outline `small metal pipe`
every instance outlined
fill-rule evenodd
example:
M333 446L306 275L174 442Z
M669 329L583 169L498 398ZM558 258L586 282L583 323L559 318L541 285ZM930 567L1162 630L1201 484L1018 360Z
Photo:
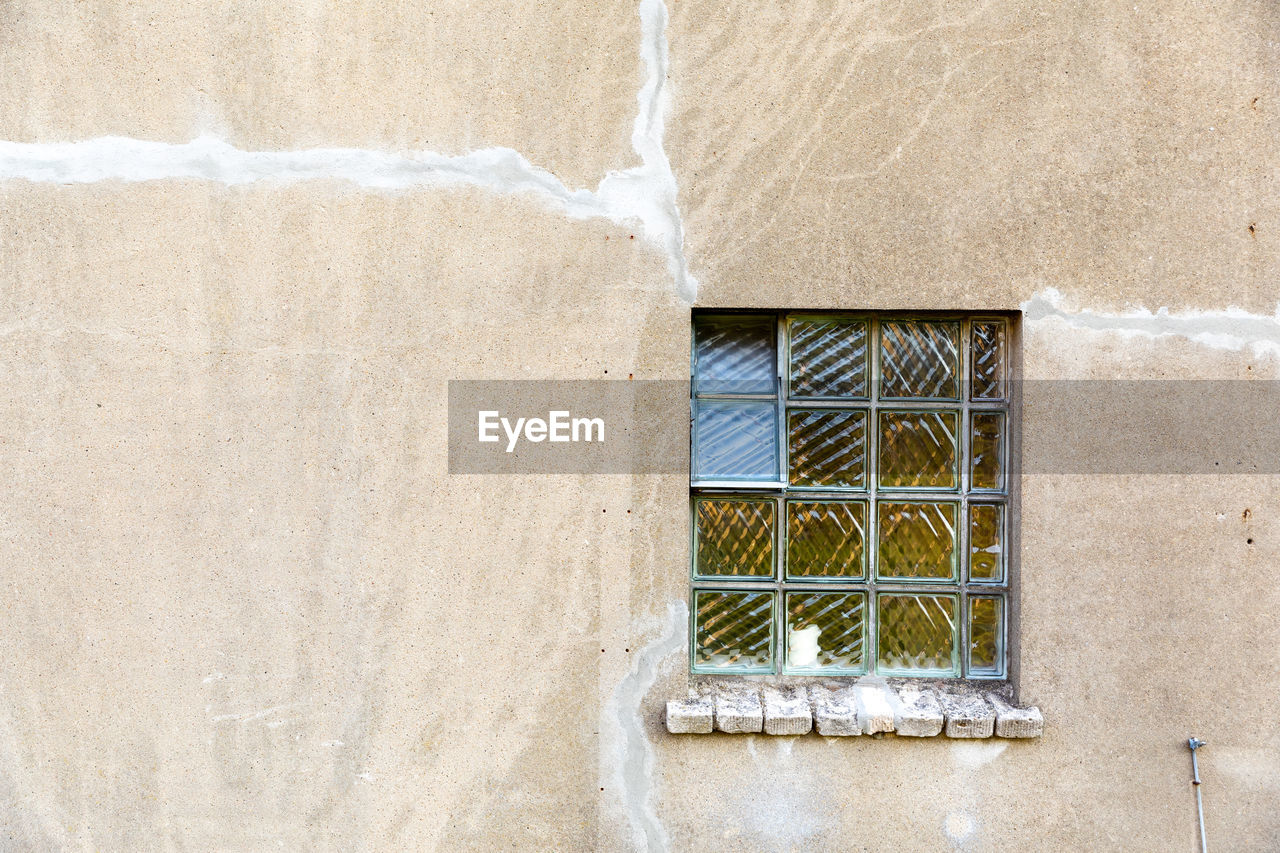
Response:
M1207 853L1207 845L1205 831L1202 799L1200 787L1201 783L1198 772L1197 749L1207 744L1203 741L1191 736L1188 741L1188 746L1191 751L1193 774L1192 782L1196 796L1200 836L1200 845L1201 853Z

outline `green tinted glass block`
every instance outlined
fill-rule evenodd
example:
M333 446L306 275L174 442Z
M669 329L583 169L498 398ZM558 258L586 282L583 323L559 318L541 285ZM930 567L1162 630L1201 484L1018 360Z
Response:
M787 503L787 527L786 572L790 579L838 579L863 578L865 573L865 524L867 507L865 502L806 502L792 501Z
M880 487L885 488L919 488L958 489L957 456L958 413L954 411L929 412L924 411L886 410L879 413L878 467Z
M971 337L972 355L971 400L1002 399L1006 396L1005 386L1006 368L1005 323L999 320L973 321Z
M877 630L877 671L882 674L939 675L958 675L956 650L957 642L956 597L943 595L879 594L878 599Z
M867 362L868 348L867 327L865 321L847 320L797 320L790 322L790 349L789 392L791 397L820 398L866 398L868 394Z
M770 672L772 667L774 592L697 590L695 594L693 663L696 669L744 672Z
M958 399L959 393L959 324L952 322L903 321L884 321L880 327L880 397L885 398L915 398Z
M878 576L886 580L947 580L955 577L955 536L957 505L953 503L916 503L880 502L878 506L879 535Z
M777 410L775 403L719 400L699 400L696 405L694 477L703 480L753 480L774 481L779 477Z
M975 582L1002 582L1004 574L1003 520L1004 508L998 504L970 504L969 509L970 538L969 579Z
M866 487L866 448L867 414L866 410L790 410L788 424L790 467L790 484L795 485L861 489Z
M695 390L697 394L774 393L777 369L774 341L777 323L772 316L731 316L697 317L694 326L694 368Z
M969 598L969 673L975 675L1000 675L1002 671L1001 653L1003 629L1002 625L1003 613L1003 602L1001 598L984 596Z
M770 500L754 500L735 498L701 498L696 501L695 512L696 563L695 573L699 576L773 577L773 563L775 504Z
M865 672L865 628L866 594L859 592L841 593L788 593L787 598L787 630L786 671L793 673L834 673L857 674Z
M973 412L971 416L972 426L970 451L971 455L970 484L971 489L996 490L1003 488L1004 473L1003 466L1004 428L1005 418L1003 413L995 412Z

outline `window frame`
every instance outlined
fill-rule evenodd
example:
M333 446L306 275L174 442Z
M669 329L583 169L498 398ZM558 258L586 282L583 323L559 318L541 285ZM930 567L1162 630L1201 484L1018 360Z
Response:
M692 675L779 675L801 680L864 675L982 681L1012 681L1017 671L1018 589L1018 461L1020 449L1020 312L1001 311L798 311L739 309L697 309L690 320L690 549L687 579L690 598L688 661ZM774 479L696 479L699 401L725 398L773 402L777 466ZM859 672L807 672L786 667L787 601L794 592L864 594L863 667ZM774 374L772 395L698 394L696 325L706 318L743 315L773 318ZM697 575L697 502L708 497L774 501L773 562L770 577ZM769 671L734 667L699 667L696 658L696 595L707 590L774 592ZM952 578L883 583L880 573L880 507L896 498L901 502L949 503L956 505ZM957 426L954 489L913 486L881 487L879 425L883 411L955 411ZM880 596L887 593L953 596L957 625L952 670L898 670L877 667ZM881 397L882 323L894 321L955 322L958 346L956 398ZM853 501L863 502L863 574L860 580L842 578L793 580L788 569L789 503ZM860 410L865 412L863 488L791 485L788 423L794 410ZM792 396L791 359L791 324L805 320L866 322L865 398ZM1000 399L972 399L974 323L997 320L1003 326L1004 394ZM974 413L1002 412L1004 429L1000 457L1001 484L995 489L973 489L972 433ZM995 579L970 579L972 506L1002 505L1000 575ZM992 595L1001 601L996 671L970 669L970 601Z

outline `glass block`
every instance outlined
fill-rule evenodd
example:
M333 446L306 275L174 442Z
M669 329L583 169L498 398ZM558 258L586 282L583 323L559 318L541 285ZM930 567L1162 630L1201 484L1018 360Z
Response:
M770 672L772 667L774 592L697 590L695 594L694 667L703 670L720 670L740 672Z
M957 440L958 413L954 411L931 412L919 411L887 410L879 412L878 468L880 487L885 488L919 488L958 489Z
M880 594L878 598L877 631L877 669L880 674L941 675L957 675L956 597L943 595Z
M777 480L779 467L776 405L769 402L743 402L719 400L702 400L697 402L697 421L695 427L695 446L694 477L701 480Z
M867 414L866 410L790 410L789 418L790 484L795 485L861 489L866 487L866 446Z
M971 460L970 471L970 489L997 490L1004 488L1003 451L1005 415L999 412L975 412L971 413L972 427L970 449Z
M879 531L878 576L887 580L946 580L955 578L955 534L957 505L953 503L915 503L881 502L878 506Z
M793 593L787 595L787 632L786 671L793 673L840 673L857 674L865 671L865 628L866 594L861 592L817 593Z
M1004 399L1006 395L1005 387L1006 365L1005 324L999 320L973 321L971 335L972 355L971 399L979 400L994 399Z
M886 321L881 324L880 345L880 397L885 398L921 398L958 399L959 325L953 322Z
M970 536L969 579L976 582L1001 582L1004 576L1003 567L1003 521L1004 507L998 504L970 504L969 509Z
M998 675L1002 673L1001 661L1003 604L1001 597L974 597L969 598L969 673L979 675Z
M790 323L790 349L789 392L791 397L824 398L866 398L868 394L867 361L868 338L866 322L847 320L795 320Z
M865 574L865 523L867 507L865 502L809 502L789 501L787 505L786 573L790 579L862 579Z
M775 390L776 362L775 338L776 322L773 317L751 316L733 316L699 317L695 323L695 391L699 394L727 394L738 393L773 394Z
M775 505L773 501L732 498L704 498L696 500L696 575L706 576L773 577L773 562Z

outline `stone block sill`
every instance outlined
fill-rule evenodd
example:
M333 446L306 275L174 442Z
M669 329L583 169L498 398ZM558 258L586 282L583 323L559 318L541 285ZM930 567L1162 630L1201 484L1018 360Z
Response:
M984 689L970 681L953 684L890 683L883 678L865 677L855 681L824 684L787 685L725 679L694 686L688 698L669 701L666 707L666 726L671 734L740 733L763 733L771 735L804 735L815 729L821 736L848 736L894 734L905 737L933 737L943 734L950 738L977 739L994 737L1020 739L1037 738L1043 733L1043 718L1038 707L1015 707L999 689Z

